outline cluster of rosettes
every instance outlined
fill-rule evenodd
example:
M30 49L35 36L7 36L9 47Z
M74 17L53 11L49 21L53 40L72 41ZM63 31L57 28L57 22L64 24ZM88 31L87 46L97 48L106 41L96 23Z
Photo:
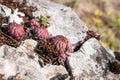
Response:
M66 60L66 54L64 54L68 51L69 52L73 52L72 46L69 42L69 40L65 37L61 35L58 35L54 37L53 36L52 40L54 44L57 48L59 52L61 57L65 60Z
M39 27L42 25L45 25L43 26L47 28L49 24L48 19L45 17L41 16L39 19L39 17L33 18L29 21L30 25L30 26L34 26Z
M36 17L38 18L34 18L29 21L31 22L29 22L31 27L35 27L35 32L36 36L40 39L41 38L49 38L50 36L50 35L45 24L45 23L48 24L47 19L43 17L40 18Z
M55 58L56 54L58 58L60 56L65 62L66 58L66 54L67 50L69 52L73 52L72 46L69 41L65 36L59 35L55 36L50 38L50 35L45 24L45 23L48 24L48 20L47 22L46 18L42 17L41 19L37 17L38 18L34 18L29 21L29 24L30 26L26 28L28 29L30 27L34 32L35 36L38 36L36 37L40 39L40 40L38 44L37 51L39 51L39 53L43 53L44 55L44 52L46 56L46 54L49 55L47 54L51 55L52 53L53 57L52 55L51 59ZM19 39L23 38L25 34L25 29L24 31L25 27L22 25L18 24L14 22L12 24L11 22L8 26L8 33L13 37L17 39Z
M18 24L15 22L10 23L7 28L8 32L9 35L16 39L22 39L25 35L25 33L30 33L30 29L33 29L31 30L35 32L33 35L35 34L38 39L45 38L49 38L49 36L50 36L46 26L45 23L46 21L42 18L37 18L38 19L40 20L35 20L37 19L35 18L34 18L30 20L29 23L30 27L29 25L27 28L20 24ZM46 24L48 24L47 22ZM26 29L28 30L25 30Z
M62 59L63 63L65 61L67 56L66 55L65 53L68 51L69 52L73 52L72 46L69 42L67 38L61 35L60 35L47 39L41 39L38 43L36 50L37 51L39 55L44 56L44 60L43 60L45 64L48 63L56 64L56 65L60 64L64 64L61 62Z
M24 37L25 31L24 30L24 26L16 23L17 22L12 22L14 23L10 23L8 26L8 33L13 37L17 39L19 39L23 37Z

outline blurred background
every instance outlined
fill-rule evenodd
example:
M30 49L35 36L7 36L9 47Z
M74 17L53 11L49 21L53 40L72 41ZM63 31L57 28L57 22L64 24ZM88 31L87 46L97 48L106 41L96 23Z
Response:
M71 7L77 14L81 19L87 26L90 30L92 30L101 35L101 42L103 46L111 49L116 51L120 51L120 0L49 0L54 2L57 3L62 4L66 6Z

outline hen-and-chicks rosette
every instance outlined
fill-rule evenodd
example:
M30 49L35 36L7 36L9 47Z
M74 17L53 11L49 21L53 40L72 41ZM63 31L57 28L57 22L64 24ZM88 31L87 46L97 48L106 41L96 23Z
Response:
M19 39L23 38L25 33L24 28L24 26L15 22L13 22L9 24L8 27L8 33L13 37L17 39Z
M59 52L61 57L62 57L63 60L66 60L66 56L67 58L66 54L67 50L69 52L73 52L72 46L67 38L62 35L58 35L54 37L53 36L52 40L54 44L57 48Z
M46 26L44 26L46 25L41 23L43 23L42 18L36 17L38 18L34 18L29 21L30 25L30 26L34 27L35 34L40 40L41 38L45 39L50 37L50 35L48 31ZM44 23L45 23L45 22L44 21ZM47 23L46 22L46 24L47 24Z

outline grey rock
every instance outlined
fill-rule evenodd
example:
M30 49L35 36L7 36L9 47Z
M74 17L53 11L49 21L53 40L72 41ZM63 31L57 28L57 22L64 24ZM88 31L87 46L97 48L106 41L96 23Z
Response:
M0 64L1 64L0 68L0 72L1 74L5 74L5 78L7 79L8 77L13 76L19 73L18 77L19 76L23 76L21 77L24 78L26 80L48 80L52 77L56 76L56 74L61 73L61 74L66 73L67 73L64 67L62 66L55 66L48 64L50 65L46 65L43 69L39 64L38 61L34 59L30 59L32 58L28 57L27 52L28 50L25 51L26 48L23 46L21 46L17 48L13 48L9 46L5 45L1 46L4 47L4 57L0 57Z
M71 53L71 57L69 57L69 60L71 65L73 69L73 74L77 77L75 78L79 78L80 80L84 79L83 80L89 79L87 80L93 79L91 80L95 79L99 79L98 80L102 77L103 77L104 71L105 73L107 61L103 55L105 53L102 53L101 46L99 42L95 39L93 39L95 38L91 39L84 43L82 47L76 52L72 54Z
M18 12L18 8L16 9L15 9L13 14L11 13L8 17L8 24L14 22L19 23L17 24L21 24L23 22L23 18L21 18L26 15L21 12ZM19 15L22 16L22 17L17 16Z
M67 37L70 41L72 44L76 43L76 42L84 39L86 35L86 31L88 30L87 27L86 27L75 13L75 12L72 11L71 8L66 7L58 4L52 3L46 0L26 0L29 6L30 5L37 6L38 10L32 14L35 16L41 16L39 15L46 16L50 16L50 27L48 27L48 31L54 36L59 35L63 35Z
M67 74L67 72L65 68L61 65L60 66L54 65L49 64L43 67L40 66L38 60L38 56L34 51L34 49L37 44L37 42L33 40L29 39L22 42L22 43L18 48L14 48L7 45L4 45L0 47L0 74L5 74L5 79L17 74L21 77L26 80L48 80L52 79L59 74ZM109 71L108 62L111 60L115 60L115 59L110 53L109 55L109 51L104 48L100 43L100 42L93 38L85 42L79 50L73 53L66 53L69 55L68 57L72 70L75 80L106 80L119 79L118 75L116 75L112 73ZM86 36L87 27L85 26L79 18L70 8L57 4L50 2L46 0L26 0L27 4L28 5L37 6L38 10L32 14L35 16L39 16L41 15L46 16L50 16L50 26L48 29L48 30L53 36L58 35L63 35L67 37L73 45L74 44L78 42L78 41L83 40ZM29 57L30 55L34 56L34 58ZM65 79L68 80L70 79ZM21 1L23 0L19 0Z
M0 4L0 14L2 14L5 18L5 16L9 16L11 13L11 9L6 6Z
M23 18L22 18L17 15L24 16L26 15L21 12L18 12L18 9L15 9L13 15L11 9L6 6L0 4L0 14L1 14L8 19L8 24L15 21L16 23L21 24L23 22Z

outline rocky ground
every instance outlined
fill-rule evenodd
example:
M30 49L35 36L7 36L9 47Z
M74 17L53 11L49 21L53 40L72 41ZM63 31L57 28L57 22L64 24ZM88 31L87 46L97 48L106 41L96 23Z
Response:
M35 50L36 46L37 45L39 41L34 39L35 38L27 38L20 40L13 38L6 33L5 33L3 29L4 34L2 33L0 34L4 37L3 38L1 37L0 45L1 43L0 52L0 80L119 80L120 78L120 74L119 76L120 71L119 66L120 66L119 57L120 53L118 52L115 53L112 51L103 47L99 40L100 38L101 37L92 31L88 30L87 26L83 24L79 17L76 14L72 9L59 4L54 3L46 0L18 0L21 2L20 3L24 1L26 3L27 7L22 10L20 10L20 6L16 12L17 13L12 13L12 10L15 11L15 9L11 9L9 4L7 5L0 4L0 14L6 18L7 18L8 22L8 24L6 20L6 24L3 24L4 20L1 25L1 27L2 27L9 24L9 22L15 21L20 24L26 22L31 14L27 13L32 13L32 17L43 16L49 17L49 26L47 29L51 36L53 37L57 35L62 35L66 37L70 42L71 45L72 43L72 48L75 50L72 52L66 52L67 60L69 62L69 66L63 65L54 65L50 62L46 65L42 66L40 62L40 58L41 60L45 57L41 58ZM28 11L32 12L27 12L26 13L25 9L30 7L27 6L33 6L32 11L31 11L31 7ZM25 17L18 16L18 14L21 14L27 16L27 20L22 19ZM9 45L13 43L17 45ZM15 43L20 42L19 45ZM33 8L36 7L34 12ZM10 16L12 15L13 17Z

